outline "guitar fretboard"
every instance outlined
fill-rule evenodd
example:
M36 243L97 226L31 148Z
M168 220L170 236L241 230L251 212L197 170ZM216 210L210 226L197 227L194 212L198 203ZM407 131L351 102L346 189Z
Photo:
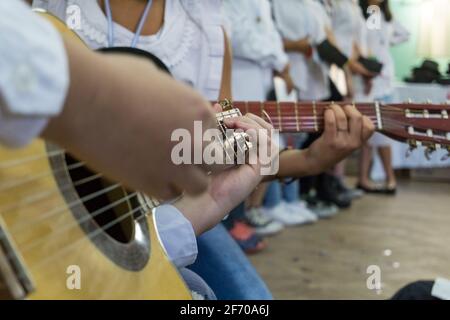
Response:
M231 107L239 109L242 114L251 113L259 116L270 123L281 132L289 133L308 132L306 133L322 132L324 128L324 115L325 111L329 106L330 102L251 102L237 102L233 101ZM378 130L382 129L380 107L378 103L359 103L354 105L361 113L370 119ZM347 105L350 103L335 103L341 106Z

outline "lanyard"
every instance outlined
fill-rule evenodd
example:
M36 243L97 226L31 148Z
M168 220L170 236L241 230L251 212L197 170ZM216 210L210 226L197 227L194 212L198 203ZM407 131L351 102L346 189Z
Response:
M131 44L131 47L134 48L137 46L141 33L148 16L153 1L149 0L146 6L142 15L137 29L135 33L135 36ZM109 0L105 0L106 13L107 17L108 25L108 46L113 48L114 44L114 24L112 16L112 12Z

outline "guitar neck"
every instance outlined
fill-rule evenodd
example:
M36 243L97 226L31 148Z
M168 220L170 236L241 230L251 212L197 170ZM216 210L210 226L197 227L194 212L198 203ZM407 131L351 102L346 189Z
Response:
M329 106L330 102L239 102L232 101L231 107L239 109L242 114L251 113L259 116L270 123L281 132L288 133L297 133L302 132L309 133L322 132L324 128L324 115L325 111ZM380 105L377 103L359 103L354 105L361 113L369 118L374 124L377 129L381 129ZM342 102L337 104L343 107L346 103Z

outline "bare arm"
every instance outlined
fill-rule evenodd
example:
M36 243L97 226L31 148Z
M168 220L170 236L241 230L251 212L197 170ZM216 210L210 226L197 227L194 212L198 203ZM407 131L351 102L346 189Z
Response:
M74 155L88 163L95 170L99 171L114 180L123 182L129 187L163 198L170 198L184 190L194 194L205 191L209 182L206 173L198 167L192 165L176 166L171 159L171 152L173 145L171 138L172 131L182 127L192 133L195 120L203 121L203 129L215 127L213 114L209 104L190 88L177 82L159 71L149 61L123 55L102 55L91 51L79 43L71 39L65 39L66 51L69 59L70 79L70 87L63 111L60 115L51 120L44 132L43 137L58 144L71 151Z
M311 46L309 40L307 37L302 39L294 41L285 39L283 39L283 43L284 45L285 51L290 52L296 52L301 53L307 55L311 52Z

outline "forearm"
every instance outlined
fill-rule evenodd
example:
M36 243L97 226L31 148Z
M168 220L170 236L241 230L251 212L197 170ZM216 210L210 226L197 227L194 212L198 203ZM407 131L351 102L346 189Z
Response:
M264 181L271 181L276 179L285 178L300 178L313 175L320 173L320 169L314 165L313 166L308 158L308 148L303 150L288 150L280 154L279 171L275 176L269 176L264 178Z
M64 39L69 64L70 84L63 111L60 115L52 119L47 127L42 134L43 137L58 143L64 141L64 145L69 144L71 140L67 140L73 133L73 129L78 127L80 121L86 122L90 117L86 117L86 113L79 112L78 108L92 107L92 113L96 110L96 105L100 105L100 97L105 96L101 92L101 88L105 88L107 85L99 86L100 83L105 84L105 81L113 81L113 79L104 77L109 72L105 58L101 60L97 53L92 52L80 44L76 43L70 39ZM105 71L101 80L98 70Z
M229 212L222 208L218 208L216 204L207 193L197 197L184 197L176 202L174 205L185 217L192 225L195 234L198 236L209 230L219 223ZM202 214L198 214L200 210Z
M307 55L309 55L311 50L311 46L308 39L304 38L305 39L298 40L292 41L294 40L283 39L283 43L285 51L288 52L294 52L301 53Z

